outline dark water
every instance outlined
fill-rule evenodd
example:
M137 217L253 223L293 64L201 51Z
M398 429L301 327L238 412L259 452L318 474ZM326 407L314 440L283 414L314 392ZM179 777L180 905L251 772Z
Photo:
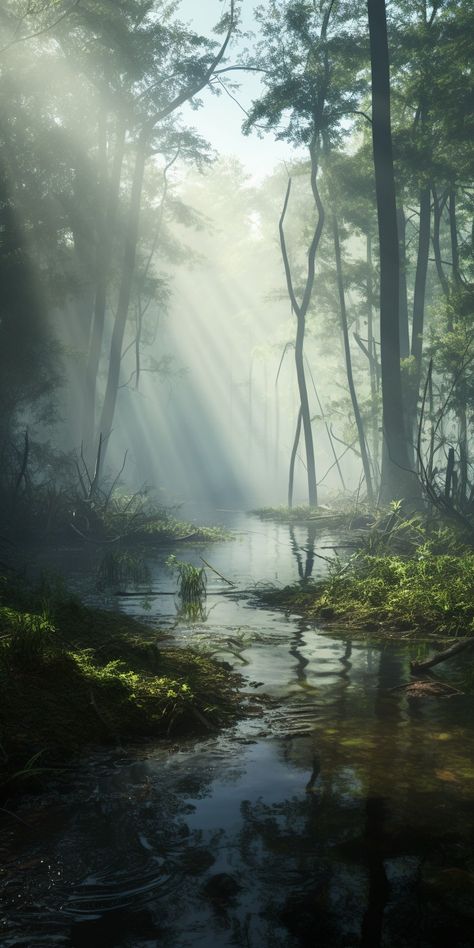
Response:
M281 583L324 572L325 561L332 538L229 514L238 535L234 541L192 549L177 546L177 555L200 564L200 554L238 586L235 592L211 572L205 614L196 622L177 617L174 596L119 597L118 606L168 627L175 640L217 654L243 672L250 695L267 694L273 701L226 733L201 741L98 754L79 765L45 796L26 802L15 818L3 813L2 946L116 946L120 948L243 946L318 946L322 948L367 946L464 948L474 945L474 782L472 697L409 699L399 685L408 680L409 648L401 645L370 646L327 635L297 619L256 607L246 591L257 580ZM151 563L153 591L167 592L175 588L162 554ZM80 581L88 564L68 558L73 581Z

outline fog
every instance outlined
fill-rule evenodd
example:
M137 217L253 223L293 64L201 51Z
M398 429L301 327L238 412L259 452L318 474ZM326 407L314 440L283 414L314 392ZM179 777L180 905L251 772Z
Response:
M170 185L171 201L181 201L192 210L196 224L186 227L171 219L165 222L164 247L155 251L151 270L157 279L167 278L166 305L152 301L146 314L141 347L141 369L137 387L134 344L125 355L114 427L107 456L110 474L118 471L127 452L124 478L135 486L154 486L166 502L195 502L242 507L286 502L288 468L299 408L293 349L296 323L287 297L278 238L278 223L288 170L277 165L273 176L252 185L252 176L236 156L221 156L201 176L177 167ZM309 387L316 442L318 479L323 483L322 498L329 499L341 486L317 398L344 439L348 424L339 407L343 385L343 354L338 333L335 338L336 351L329 351L324 336L324 305L318 316L316 303L308 337L306 354L311 375ZM347 488L357 489L360 474L359 465L347 454L341 462ZM299 450L296 468L295 502L305 502L305 462ZM294 197L300 211L309 192L309 174L302 173ZM292 214L288 226L295 239L294 261L305 255L298 237L298 213ZM63 434L65 448L77 448L77 434L70 440L71 418L66 416ZM68 322L68 347L74 348L74 318ZM73 419L75 395L72 391L70 403ZM177 246L180 260L173 260Z
M102 476L110 482L119 477L128 488L152 487L163 503L191 502L242 507L286 503L293 445L295 466L292 502L327 502L340 492L373 496L381 464L381 406L378 225L370 123L366 24L342 5L331 24L321 13L306 31L297 6L273 3L269 18L254 3L144 4L97 7L86 1L79 4L6 4L2 14L7 40L0 63L3 98L2 234L7 252L3 266L15 301L3 317L5 378L13 372L16 404L5 416L5 428L17 446L27 428L32 436L49 472L62 464L61 455L92 468L99 457ZM398 157L399 298L399 333L395 346L386 336L385 350L396 366L394 444L405 384L407 443L397 464L408 469L414 461L416 401L421 392L423 317L429 322L426 341L442 320L443 256L460 257L456 242L449 250L449 232L463 247L468 235L470 191L457 195L458 231L446 218L447 196L440 205L433 258L419 243L430 224L418 201L416 170L404 173ZM295 92L310 67L314 71L311 108ZM325 41L331 63L326 79L318 71ZM402 143L408 134L395 106L394 117ZM356 50L362 64L340 71ZM29 298L15 299L14 283L23 286ZM411 380L416 379L415 409L409 406ZM387 382L384 417L392 400ZM321 102L325 121L314 119ZM337 42L349 43L343 58ZM403 68L396 86L403 91Z

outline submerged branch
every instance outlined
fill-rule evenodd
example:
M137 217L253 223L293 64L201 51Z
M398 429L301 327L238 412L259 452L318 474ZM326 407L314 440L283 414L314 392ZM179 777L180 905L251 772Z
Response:
M426 671L439 664L464 651L468 648L474 646L474 638L466 638L442 651L438 652L430 659L420 662L411 662L411 669L413 673L418 673Z

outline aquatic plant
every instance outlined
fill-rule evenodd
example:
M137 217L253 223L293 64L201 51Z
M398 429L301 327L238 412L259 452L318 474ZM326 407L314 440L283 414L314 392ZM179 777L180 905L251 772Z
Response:
M207 578L205 568L196 567L191 563L178 560L173 553L166 559L166 564L169 568L177 573L178 579L178 593L182 601L186 603L191 603L198 602L206 596Z

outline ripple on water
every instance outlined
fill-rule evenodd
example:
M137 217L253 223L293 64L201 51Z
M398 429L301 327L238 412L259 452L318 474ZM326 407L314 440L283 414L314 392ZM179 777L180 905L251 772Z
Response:
M472 698L411 700L398 686L409 679L409 649L390 644L383 648L328 637L300 620L258 608L242 593L210 597L207 621L177 621L173 597L152 599L152 622L173 624L175 641L208 650L230 662L274 700L260 716L240 722L233 730L207 740L91 757L43 800L26 802L20 812L28 828L4 816L9 860L3 883L2 945L143 948L156 945L202 948L218 946L351 948L368 943L389 948L468 948L473 945L471 909L474 891L474 766ZM297 579L302 557L309 548L307 531L240 519L238 528L252 530L233 543L192 548L185 554L198 565L201 554L243 589L256 578L283 583ZM152 563L154 589L170 582L161 554ZM135 612L137 601L124 598L122 606ZM321 535L315 542L325 547L329 539Z

